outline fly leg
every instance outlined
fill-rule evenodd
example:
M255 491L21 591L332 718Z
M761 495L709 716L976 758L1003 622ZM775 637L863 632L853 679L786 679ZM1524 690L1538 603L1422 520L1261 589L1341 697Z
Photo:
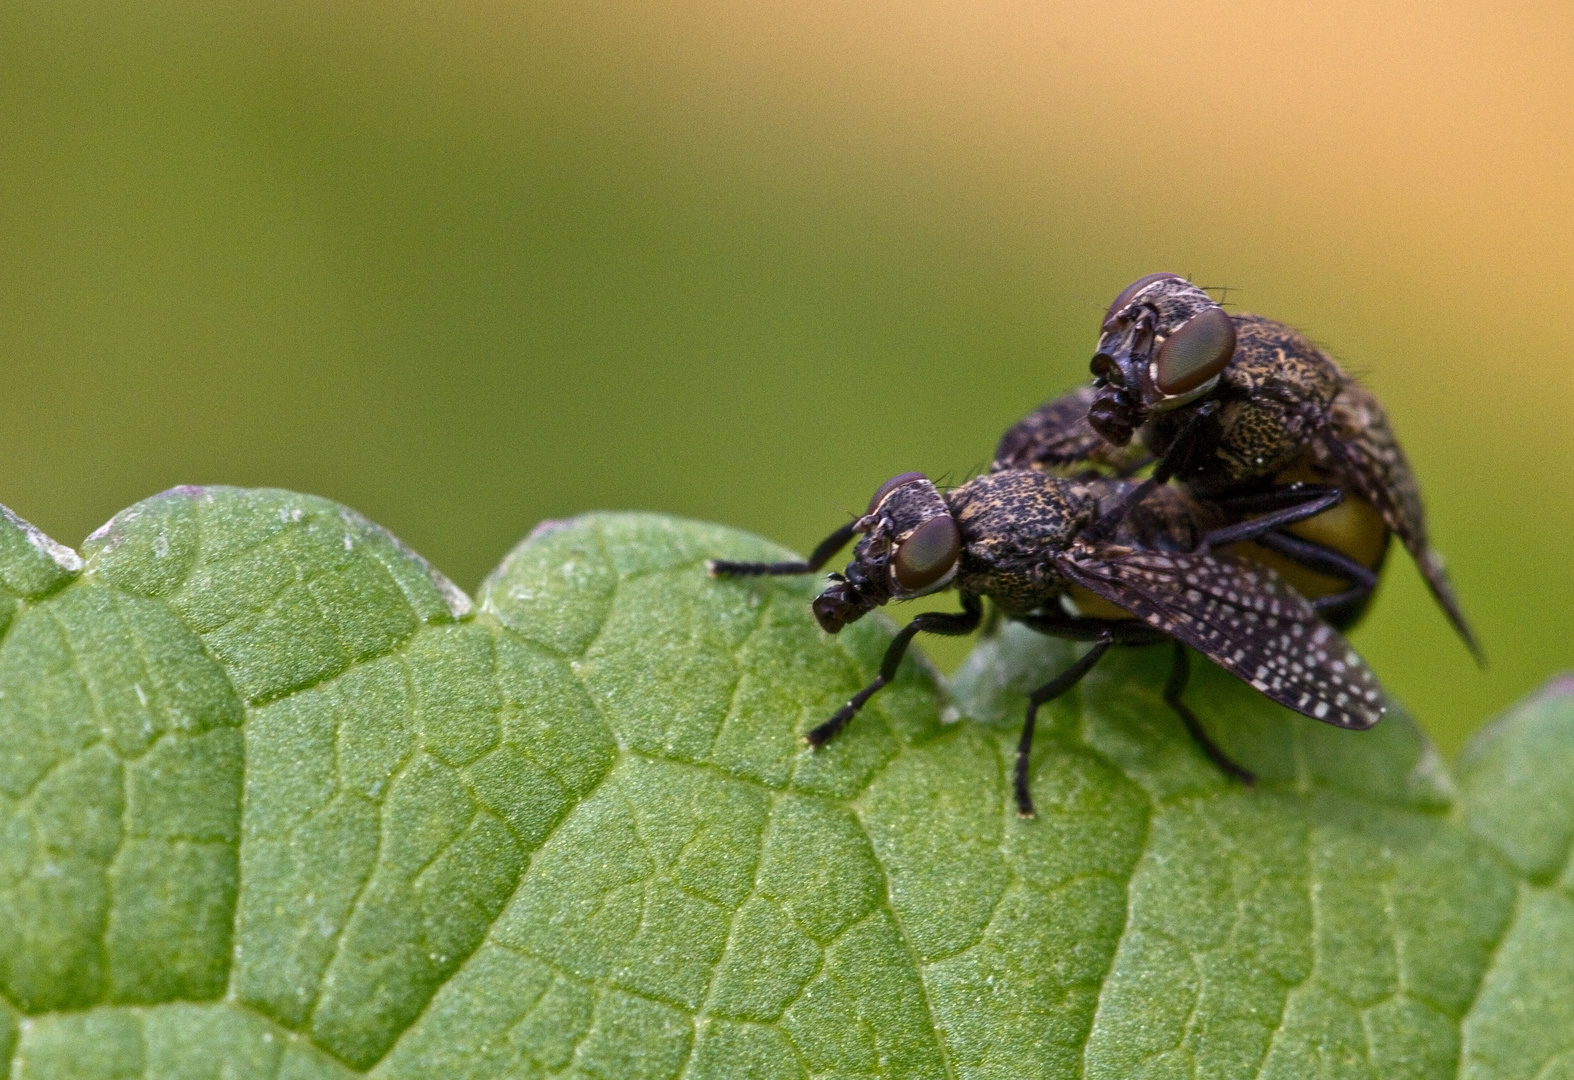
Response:
M1285 556L1310 569L1342 580L1350 584L1346 590L1311 601L1313 608L1321 612L1362 601L1372 593L1378 582L1378 574L1368 567L1336 550L1282 532L1269 532L1257 538L1258 543Z
M1192 738L1209 758L1224 772L1249 787L1255 784L1255 775L1232 760L1208 735L1195 715L1181 699L1189 678L1189 656L1185 645L1175 641L1172 667L1163 692L1163 699L1179 714Z
M1306 486L1274 493L1261 501L1264 505L1279 507L1266 514L1204 533L1201 546L1204 551L1246 540L1258 540L1267 534L1315 516L1338 505L1345 494L1339 487ZM1221 509L1240 511L1247 500L1220 502ZM1294 498L1287 506L1284 501Z
M1075 685L1095 666L1114 641L1113 635L1106 633L1081 657L1068 668L1029 695L1025 719L1018 747L1014 773L1014 788L1019 817L1026 819L1036 816L1029 786L1029 764L1037 712L1040 706L1058 697Z
M893 638L882 661L880 671L874 680L858 692L829 719L811 730L804 738L811 748L817 749L839 733L873 694L894 679L912 638L921 631L947 636L964 635L977 628L982 618L982 604L976 596L964 595L961 599L964 610L956 613L928 612L918 615Z
M1218 401L1210 400L1200 404L1186 424L1156 464L1150 477L1138 484L1113 508L1083 530L1082 536L1094 544L1113 536L1120 522L1157 487L1167 482L1186 460L1205 425L1219 408Z
M999 633L1004 617L999 607L992 603L983 618L981 626L981 636L985 638L991 637Z
M1288 526L1331 508L1341 502L1343 491L1338 488L1310 486L1297 487L1224 501L1219 505L1230 511L1281 506L1277 510L1233 525L1211 531L1204 535L1202 547L1206 550L1245 540L1251 540L1290 559L1306 568L1341 580L1348 586L1339 592L1311 601L1313 608L1339 625L1354 618L1379 582L1377 572L1339 551L1283 531ZM1300 500L1288 506L1281 505L1289 498Z
M722 560L711 560L706 564L711 577L734 576L780 576L813 573L820 569L850 541L855 532L856 522L849 522L836 530L817 546L808 560L775 563L741 562Z

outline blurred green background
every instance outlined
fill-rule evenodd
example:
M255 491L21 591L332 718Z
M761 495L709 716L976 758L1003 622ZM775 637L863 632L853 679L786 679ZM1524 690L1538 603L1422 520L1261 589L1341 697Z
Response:
M647 508L731 523L806 549L892 473L913 468L958 479L986 465L998 434L1029 407L1085 378L1099 314L1120 286L1158 268L1230 288L1233 303L1301 326L1367 379L1387 404L1423 482L1436 538L1493 662L1477 672L1400 554L1356 643L1450 751L1490 714L1574 660L1574 448L1569 309L1574 296L1574 17L1566 5L1321 5L1313 12L1214 2L1017 4L383 3L0 5L0 334L6 373L0 500L70 544L127 504L176 483L275 485L331 496L387 525L468 588L537 520L598 508Z

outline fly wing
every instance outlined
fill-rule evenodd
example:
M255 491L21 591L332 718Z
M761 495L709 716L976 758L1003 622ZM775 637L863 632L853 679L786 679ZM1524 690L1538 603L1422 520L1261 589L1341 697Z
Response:
M1092 385L1085 385L1043 405L1008 430L997 445L992 471L1039 466L1062 467L1084 464L1102 465L1124 475L1134 471L1144 463L1148 455L1135 441L1127 447L1116 447L1095 431L1087 421L1088 411L1096 396Z
M1374 674L1337 631L1321 621L1309 604L1272 570L1223 553L1170 554L1119 548L1098 548L1079 542L1055 561L1065 577L1201 653L1271 699L1309 717L1344 728L1362 730L1374 726L1384 713L1383 692Z
M1418 484L1384 411L1371 393L1351 381L1343 387L1333 403L1328 423L1319 434L1317 453L1364 499L1376 508L1413 557L1436 601L1477 660L1482 660L1482 652L1458 602L1440 557L1429 547L1423 507Z

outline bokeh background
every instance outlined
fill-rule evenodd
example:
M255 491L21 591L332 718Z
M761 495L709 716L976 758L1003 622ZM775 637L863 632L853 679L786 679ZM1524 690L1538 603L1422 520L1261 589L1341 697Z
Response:
M1574 9L1566 4L1115 2L464 2L329 1L245 5L14 3L0 5L0 357L5 375L0 500L70 544L127 504L175 483L274 485L330 495L390 527L468 588L537 520L598 508L647 508L731 523L806 549L892 473L914 468L960 480L986 464L998 433L1034 404L1084 378L1101 310L1129 279L1162 268L1230 289L1233 303L1301 326L1367 379L1388 406L1424 484L1436 538L1492 659L1477 672L1400 552L1356 643L1449 751L1491 713L1574 661L1574 443L1570 313L1574 295Z

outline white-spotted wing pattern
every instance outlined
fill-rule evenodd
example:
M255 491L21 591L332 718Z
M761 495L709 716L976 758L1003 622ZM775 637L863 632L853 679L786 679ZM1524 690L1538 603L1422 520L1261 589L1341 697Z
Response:
M1346 729L1363 730L1374 726L1385 712L1383 692L1374 674L1338 632L1320 620L1309 604L1272 570L1223 553L1174 554L1091 547L1079 542L1056 560L1065 576L1159 630L1193 648L1273 700L1307 716Z

